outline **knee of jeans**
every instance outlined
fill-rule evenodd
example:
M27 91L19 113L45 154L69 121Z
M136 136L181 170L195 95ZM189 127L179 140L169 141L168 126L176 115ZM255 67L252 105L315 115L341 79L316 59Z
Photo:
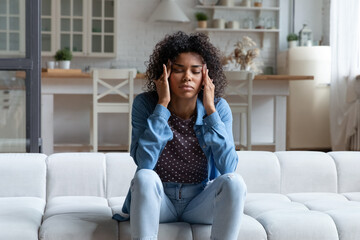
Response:
M155 187L159 187L160 184L161 186L161 181L159 177L155 171L148 169L142 169L138 171L137 171L132 182L132 186L133 188L135 187L138 189L146 190L151 188L151 186Z
M247 192L247 188L245 183L243 179L239 174L235 173L228 173L221 176L219 177L221 178L223 182L222 187L225 188L226 188L229 193L229 197L244 198L245 198Z

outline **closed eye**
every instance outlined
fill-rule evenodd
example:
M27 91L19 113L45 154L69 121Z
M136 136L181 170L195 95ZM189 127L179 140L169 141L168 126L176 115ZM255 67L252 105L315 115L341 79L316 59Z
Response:
M172 70L176 73L180 73L184 71L181 69L174 69Z

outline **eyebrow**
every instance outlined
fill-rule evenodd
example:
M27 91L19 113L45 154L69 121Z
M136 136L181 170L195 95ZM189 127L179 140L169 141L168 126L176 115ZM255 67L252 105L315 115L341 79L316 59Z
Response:
M176 65L180 67L185 67L185 66L177 63L173 63L173 65ZM193 65L190 67L202 67L202 65Z

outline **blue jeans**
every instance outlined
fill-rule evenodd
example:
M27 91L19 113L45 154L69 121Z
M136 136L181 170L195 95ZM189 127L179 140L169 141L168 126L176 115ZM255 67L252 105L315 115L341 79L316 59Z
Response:
M212 224L211 239L216 240L235 240L238 236L244 205L246 193L246 186L240 175L232 173L222 175L206 185L200 184L162 183L158 175L153 170L143 169L137 172L131 184L131 190L132 194L130 212L131 235L133 240L156 240L157 238L159 223L164 223L181 221L193 224Z

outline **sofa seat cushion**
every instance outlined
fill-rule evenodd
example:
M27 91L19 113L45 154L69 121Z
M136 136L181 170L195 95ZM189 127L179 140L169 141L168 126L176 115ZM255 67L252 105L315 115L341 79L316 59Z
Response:
M54 239L80 240L93 239L118 239L118 235L117 222L112 219L112 213L107 201L107 199L101 197L85 196L64 196L62 197L55 197L48 200L44 216L44 220L40 230L40 239L45 239L49 240Z
M319 200L314 200L306 202L303 204L306 206L310 209L312 210L321 211L323 212L337 209L352 208L360 208L360 202L344 200L327 200L321 199Z
M265 230L260 223L253 218L245 214L244 213L243 217L240 230L238 237L238 240L266 240L267 236ZM193 234L193 239L196 240L206 240L210 239L211 231L211 225L205 225L193 224L191 226Z
M342 195L343 195L348 199L352 201L360 201L360 192L350 192L346 193L342 193Z
M72 212L62 214L54 215L46 219L41 226L39 235L41 240L58 240L62 239L71 240L105 240L118 240L118 233L117 222L111 218L111 214L104 214L89 212L82 212L70 213Z
M340 194L332 193L316 192L306 193L295 193L287 194L287 196L291 201L303 203L314 200L322 200L320 199L327 200L346 200L346 198Z
M109 206L111 207L113 215L116 214L121 214L122 212L122 208L125 201L125 196L121 197L115 197L108 199Z
M61 197L56 197L48 200L44 216L44 220L52 216L62 214L66 214L73 213L73 214L80 213L84 213L95 214L112 217L112 213L110 208L108 205L107 199L101 197L85 196L65 196Z
M5 197L0 199L0 239L4 239L11 240L17 239L38 240L38 231L41 224L42 217L44 212L45 204L44 199L32 197Z
M253 217L256 218L260 215L266 212L272 211L276 211L281 209L294 210L301 210L308 211L308 208L304 205L300 203L271 200L268 200L264 201L255 201L245 204L244 213Z
M268 240L307 240L339 240L336 227L330 216L321 212L313 211L296 210L280 209L282 210L271 211L261 214L257 219L265 229L267 233Z
M344 240L356 240L360 239L360 230L359 226L360 220L360 208L348 208L344 209L338 209L325 212L330 215L335 223L338 231L339 239Z
M162 223L159 225L158 240L193 240L192 232L190 224L183 222L176 222L172 223ZM119 222L119 239L124 240L131 240L130 222L128 221L124 221L126 222Z
M252 202L255 201L266 201L270 200L271 201L275 201L290 202L290 200L286 195L274 193L247 193L246 199L246 203Z

